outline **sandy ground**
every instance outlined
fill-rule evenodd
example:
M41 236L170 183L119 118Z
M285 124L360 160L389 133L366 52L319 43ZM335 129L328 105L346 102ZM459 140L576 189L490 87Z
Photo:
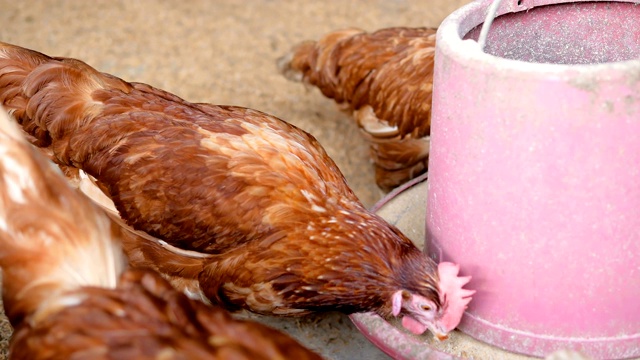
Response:
M331 30L353 26L371 30L392 26L436 26L452 11L470 1L466 0L379 0L357 1L332 0L326 1L299 0L201 1L28 1L0 0L0 40L37 50L50 55L80 58L98 69L132 81L145 82L172 92L191 101L245 106L271 113L308 131L319 139L344 173L350 185L366 205L372 205L381 195L373 181L373 172L367 159L367 148L354 125L316 90L308 90L299 84L288 82L276 71L275 60L297 42L307 39L314 39ZM5 350L11 328L4 321L0 326L0 343ZM355 329L348 319L338 316L331 324L340 323L344 331L354 333ZM358 341L372 358L385 358L355 334ZM360 356L343 352L338 358L360 358ZM303 320L303 322L323 322L324 318Z

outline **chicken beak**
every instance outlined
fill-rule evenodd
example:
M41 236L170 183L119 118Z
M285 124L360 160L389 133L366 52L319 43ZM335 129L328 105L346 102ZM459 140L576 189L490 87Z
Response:
M438 341L443 341L448 339L448 334L436 333L435 334L434 333L435 337Z

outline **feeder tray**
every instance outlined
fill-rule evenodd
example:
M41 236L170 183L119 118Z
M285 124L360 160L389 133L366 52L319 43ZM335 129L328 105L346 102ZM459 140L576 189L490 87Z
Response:
M575 349L595 359L627 359L640 356L640 140L640 4L636 1L502 0L483 47L481 29L492 0L479 0L457 10L443 22L437 34L428 184L421 189L427 194L426 221L412 225L414 229L426 225L426 249L436 260L460 263L462 275L474 276L468 288L477 290L458 330L480 341L475 347L490 346L495 350L541 357L560 349ZM430 333L416 338L396 325L371 315L359 314L351 318L374 343L396 359L451 359L455 356L481 358L507 358L494 352L488 357L438 348L429 341Z

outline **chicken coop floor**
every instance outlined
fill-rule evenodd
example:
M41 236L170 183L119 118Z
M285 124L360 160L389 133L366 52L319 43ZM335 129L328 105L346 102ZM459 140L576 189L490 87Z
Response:
M339 166L356 193L368 207L382 196L373 181L373 172L368 160L368 149L353 123L317 91L287 80L276 71L275 60L299 41L316 38L331 30L348 27L358 27L369 30L393 26L436 26L451 12L469 1L465 0L364 0L360 1L266 0L236 1L232 0L154 1L149 0L137 1L26 1L0 0L0 41L12 43L53 55L79 58L100 70L131 81L144 82L169 91L191 101L244 106L261 110L291 122L316 136ZM309 329L323 333L327 357L345 359L381 359L387 357L366 341L346 317L338 314L329 314L297 320L279 320L288 331L297 333L302 341L315 336ZM2 354L6 354L10 328L6 320L0 324Z

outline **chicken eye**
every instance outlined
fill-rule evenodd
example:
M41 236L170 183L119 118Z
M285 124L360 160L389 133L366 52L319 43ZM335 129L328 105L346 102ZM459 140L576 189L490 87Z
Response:
M421 309L425 311L430 311L431 309L431 307L427 305L423 305L422 304Z

